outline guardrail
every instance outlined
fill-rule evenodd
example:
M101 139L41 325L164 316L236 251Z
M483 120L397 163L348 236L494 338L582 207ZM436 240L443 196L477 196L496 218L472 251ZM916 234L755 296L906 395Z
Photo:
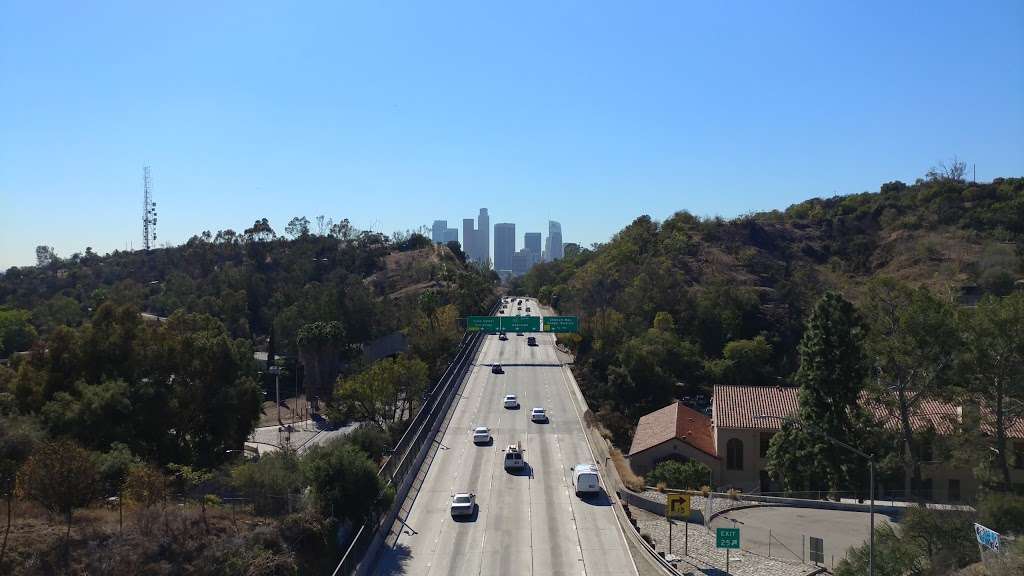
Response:
M441 422L470 367L483 338L483 332L466 332L463 336L458 352L444 373L427 393L426 398L400 439L380 467L377 478L386 478L386 485L377 498L383 497L388 490L395 489L396 494L393 504L388 511L373 516L358 529L332 575L337 576L352 574L358 570L365 559L373 559L380 544L391 528L411 483L410 470L418 469ZM490 311L494 315L498 306L497 302Z

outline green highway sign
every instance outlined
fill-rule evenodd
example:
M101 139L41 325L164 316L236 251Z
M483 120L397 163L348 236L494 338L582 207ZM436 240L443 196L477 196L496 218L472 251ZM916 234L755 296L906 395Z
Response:
M579 326L578 317L574 316L552 316L543 318L543 331L557 333L574 333L579 332Z
M502 316L500 319L501 330L519 332L540 332L540 317L534 316Z
M500 317L494 316L470 316L466 318L466 329L469 331L479 331L496 332L500 330Z
M740 530L737 528L716 528L716 548L725 549L736 549L740 548Z

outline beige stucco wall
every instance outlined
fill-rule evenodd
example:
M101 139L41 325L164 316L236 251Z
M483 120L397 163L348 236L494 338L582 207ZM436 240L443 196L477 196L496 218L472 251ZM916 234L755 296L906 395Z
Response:
M720 473L721 481L720 488L736 488L749 493L760 492L760 471L765 467L759 454L761 431L752 429L737 429L715 428L717 449L720 457ZM743 444L743 470L727 470L727 451L728 441L734 438L739 439Z
M719 464L715 458L677 439L672 439L663 443L629 457L630 466L636 474L643 475L651 471L658 462L673 455L703 463L711 469L716 483L718 482Z

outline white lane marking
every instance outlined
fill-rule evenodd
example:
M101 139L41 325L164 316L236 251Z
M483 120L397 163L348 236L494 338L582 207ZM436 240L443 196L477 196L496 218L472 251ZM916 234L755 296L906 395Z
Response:
M564 470L561 474L563 489L566 495L566 501L573 528L573 532L576 536L577 561L581 563L581 574L586 575L586 563L582 551L582 544L576 519L574 510L572 506L572 496L566 478ZM557 428L554 431L556 447L559 456L558 461L564 463L565 461L561 448L561 444ZM552 421L552 426L557 426L556 422Z
M584 440L595 464L597 464L597 459L589 440L582 417L576 403L575 393L569 385L566 375L567 366L562 366L561 370L562 380L567 392L570 396L570 400L577 417ZM629 551L629 546L624 534L622 527L613 511L612 510L613 517L626 552L633 566L633 574L639 576L638 570L632 555ZM599 479L607 495L608 490L602 475ZM612 505L615 505L613 501Z

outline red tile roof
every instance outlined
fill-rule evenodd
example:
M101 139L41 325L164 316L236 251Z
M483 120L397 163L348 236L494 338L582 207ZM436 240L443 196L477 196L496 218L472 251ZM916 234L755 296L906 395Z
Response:
M796 414L798 407L798 387L715 385L712 398L713 418L716 426L722 428L736 428L766 430L779 430L782 423L779 419L757 419L758 414L780 417L788 417Z
M677 401L667 406L641 417L633 437L630 455L641 452L675 438L709 455L717 457L712 436L711 419Z
M782 422L777 419L759 419L755 417L761 414L780 417L795 416L798 409L798 387L718 385L714 387L712 400L714 425L721 428L735 428L774 431L780 429ZM934 400L923 400L917 404L911 419L911 425L916 431L932 427L940 435L954 434L962 421L962 412L960 406ZM891 430L900 430L898 411L893 407L870 402L865 392L861 398L861 405L871 411L878 423ZM1024 419L1018 419L1007 425L1008 438L1024 439ZM991 416L986 410L983 430L992 435Z

